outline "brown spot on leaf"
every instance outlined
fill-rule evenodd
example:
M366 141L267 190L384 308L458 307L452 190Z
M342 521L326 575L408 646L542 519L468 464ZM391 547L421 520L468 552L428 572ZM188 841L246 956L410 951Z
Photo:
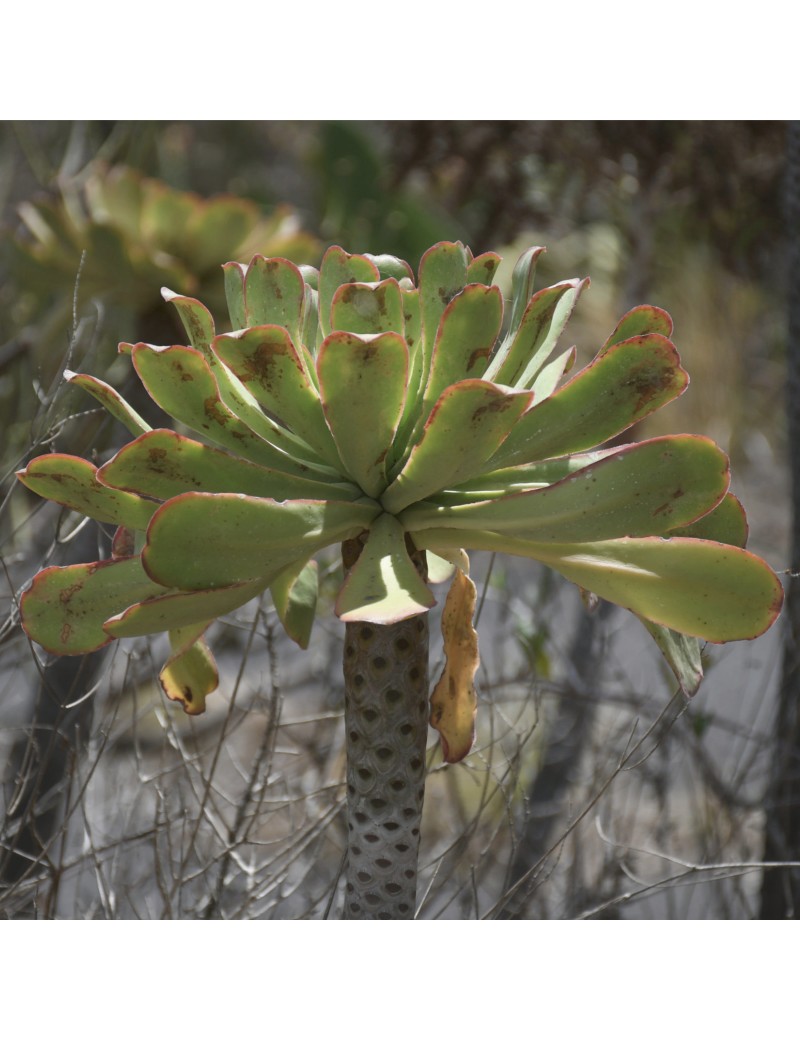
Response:
M73 596L83 588L83 582L78 581L63 589L59 593L59 601L64 607L68 607Z
M676 369L670 365L654 367L653 360L649 358L634 366L630 371L628 377L623 384L632 394L637 399L632 413L635 417L652 410L652 402L675 385L677 373ZM672 358L668 354L665 358L671 362Z
M265 387L270 387L282 378L281 367L277 364L278 354L273 344L262 343L258 346L248 358L244 359L244 370L241 375L244 382L255 380ZM297 359L281 352L281 357L290 357L301 371L302 366Z
M205 413L208 419L216 423L223 427L229 420L230 416L222 407L218 398L212 395L205 399L203 404Z
M503 395L495 397L486 404L478 408L473 414L473 422L480 421L484 414L489 414L500 413L506 410L514 404L514 398L510 395Z
M469 372L481 358L488 358L491 352L491 348L486 348L482 349L476 349L471 353L467 363L467 371Z
M66 644L68 641L71 635L72 628L71 624L65 622L62 626L60 632L60 640L62 644Z
M182 382L193 381L194 379L193 375L185 370L184 366L178 359L174 358L172 364L175 371L179 376Z
M163 472L166 468L164 464L168 454L166 449L154 447L148 448L148 455L150 467L157 472Z

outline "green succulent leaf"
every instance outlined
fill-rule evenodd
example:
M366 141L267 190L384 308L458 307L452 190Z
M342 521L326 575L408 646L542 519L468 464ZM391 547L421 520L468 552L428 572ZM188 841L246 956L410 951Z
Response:
M210 494L189 492L171 499L160 507L150 523L142 558L147 573L162 586L186 590L210 589L253 580L274 581L283 569L300 558L307 559L324 546L353 537L368 527L380 508L373 502L288 501L283 503L239 494Z
M480 379L484 373L502 324L503 306L502 295L496 287L489 288L476 284L468 286L449 303L442 315L433 349L430 372L424 394L420 425L424 423L437 400L446 389L461 380L471 378Z
M360 336L344 332L334 332L323 342L317 362L318 374L325 416L347 473L370 497L378 497L387 485L386 458L402 414L406 391L408 352L404 339L396 333L384 333L377 336Z
M394 332L402 335L404 331L404 315L401 291L396 279L387 279L376 284L350 283L339 286L334 295L331 307L331 329L360 334L377 334L385 332Z
M106 486L98 480L96 467L82 458L58 453L54 453L33 459L25 469L17 472L16 477L33 492L103 523L110 523L144 531L159 504L138 495Z
M572 279L542 290L533 296L526 309L521 324L512 339L506 338L487 369L486 377L505 385L512 385L521 389L531 388L555 349L577 301L588 280Z
M535 246L525 251L520 257L515 265L512 277L512 304L508 335L508 342L512 341L517 333L523 320L524 315L533 295L536 266L540 257L546 252L545 247Z
M297 350L287 330L277 325L253 327L217 337L213 344L214 352L235 375L260 405L292 430L333 466L339 463L338 455L325 420L318 391L310 376L304 357Z
M434 553L428 552L426 555L426 561L428 580L431 584L439 584L450 580L455 572L456 568L455 564Z
M445 389L432 411L421 439L413 449L401 472L381 497L386 512L398 513L411 504L448 486L470 479L483 469L486 461L498 448L530 403L531 395L526 392L518 393L482 380L465 380Z
M215 325L212 315L200 301L190 297L180 295L167 288L162 288L161 293L164 300L175 306L189 339L190 344L208 357L210 345L215 335Z
M124 399L113 387L101 380L90 375L80 374L65 369L63 374L65 379L72 385L77 386L89 393L104 406L109 413L120 422L135 436L150 429L149 425Z
M491 286L502 258L497 254L492 252L486 252L472 259L468 264L466 280L468 284L477 283L486 286Z
M305 298L305 285L301 272L292 262L282 259L268 259L260 255L255 255L247 268L244 281L245 323L249 326L277 325L285 328L293 341L299 343Z
M553 543L510 537L502 533L440 529L413 533L415 545L435 552L458 543L466 548L506 552L539 560L561 573L570 581L653 622L679 632L715 643L756 638L772 625L780 611L784 594L779 580L765 561L737 547L691 538L624 538L597 542Z
M298 461L291 452L294 446L287 433L268 420L254 401L246 407L234 403L235 411L224 402L215 375L203 354L194 348L183 346L155 347L141 342L131 348L134 365L145 388L161 408L175 419L222 447L257 463L284 472L302 476L319 476L320 468ZM255 411L262 430L256 432L241 416L242 411L255 420ZM263 433L267 433L286 446L286 450L264 438ZM227 370L219 364L218 371L221 377Z
M405 510L401 520L410 533L429 527L468 528L507 533L535 541L594 541L631 536L663 534L712 510L724 497L730 480L728 458L710 439L689 435L653 439L627 446L577 471L549 487L505 495L489 501L464 504L439 505L422 502Z
M713 510L692 523L674 528L670 531L670 535L701 538L736 546L742 548L746 546L749 532L745 512L740 502L735 495L728 493Z
M227 262L222 265L225 291L231 326L235 330L243 328L247 326L245 303L245 281L246 265L236 262Z
M341 285L356 282L376 282L380 280L380 272L375 263L366 256L347 253L338 246L331 246L324 255L319 274L319 307L320 327L323 338L328 336L333 329L331 318L331 309L335 293Z
M437 505L460 505L472 501L484 501L520 492L539 489L556 483L609 455L615 454L620 450L617 446L591 452L572 455L485 472L467 481L429 497L428 501Z
M421 258L418 279L423 337L426 344L427 360L425 367L425 378L429 370L431 353L444 311L456 295L462 291L467 283L467 273L470 258L464 245L459 242L441 242L429 249Z
M682 634L660 625L656 624L641 616L637 615L656 643L664 658L678 680L681 690L686 697L692 697L698 690L704 676L701 657L700 641L695 637Z
M411 358L422 357L422 352L419 348L422 335L422 323L419 290L415 288L401 288L401 295L403 307L404 335ZM420 384L418 379L413 385L417 389ZM420 373L422 367L420 362Z
M310 285L305 285L304 318L299 347L301 353L307 361L306 365L309 376L316 387L316 375L313 361L318 345L318 332L321 336L319 325L319 298L318 291Z
M316 561L306 562L302 560L286 569L271 585L270 589L276 611L287 634L299 646L304 649L308 647L316 613L318 593L318 567Z
M364 493L354 485L345 483L328 483L269 469L166 429L152 431L130 442L97 471L97 479L102 484L163 501L188 491L243 493L250 496L279 500L294 499L323 499L354 501Z
M399 283L402 279L406 278L413 282L414 274L413 270L407 262L395 256L387 254L376 255L368 254L364 254L368 260L372 262L378 270L380 277L385 279L390 278L396 279Z
M418 572L409 555L403 529L394 517L385 513L372 523L365 546L346 578L336 602L336 613L345 622L361 621L382 624L391 624L426 611L436 602L428 586Z
M615 345L576 375L546 400L532 408L525 414L491 461L496 468L584 451L614 437L681 394L688 384L688 376L672 343L659 335L644 335Z
M576 347L573 347L542 367L532 386L534 400L537 404L542 402L553 394L564 375L573 367L577 354Z
M152 595L160 589L145 573L138 557L59 567L49 567L39 572L21 598L20 609L23 627L29 637L53 654L74 655L92 652L108 644L112 637L102 628L106 619L132 602Z
M598 353L603 354L613 346L626 340L649 334L657 334L669 339L673 331L673 323L669 313L659 308L648 305L642 305L634 308L628 312L621 318L614 331Z
M387 460L387 472L395 472L400 460L406 453L412 442L412 433L416 428L422 405L423 375L425 371L426 358L421 339L422 333L419 291L415 289L402 289L402 295L404 314L405 340L409 351L409 370L407 391L403 415Z
M132 595L127 601L130 605L116 613L111 610L106 612L107 619L102 627L110 637L121 638L145 636L201 624L206 625L211 621L236 609L260 595L270 583L264 579L238 583L225 587L192 591L176 590L166 590L159 584L151 584L147 595Z

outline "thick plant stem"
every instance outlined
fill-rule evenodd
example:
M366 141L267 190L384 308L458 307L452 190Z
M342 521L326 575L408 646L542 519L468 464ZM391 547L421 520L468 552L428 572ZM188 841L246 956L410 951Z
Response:
M428 620L427 613L392 625L349 622L346 626L344 656L347 769L348 838L345 919L409 919L414 917L420 828L425 782L425 753L428 724ZM354 540L343 545L345 569L353 565L362 547ZM424 571L424 554L418 554L417 567Z

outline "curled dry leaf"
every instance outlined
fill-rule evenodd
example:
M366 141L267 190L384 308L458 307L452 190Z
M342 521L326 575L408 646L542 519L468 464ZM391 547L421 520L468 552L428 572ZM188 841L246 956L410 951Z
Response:
M468 754L474 742L477 705L474 677L480 662L478 648L478 637L472 623L476 602L476 587L467 575L457 569L443 609L442 628L446 658L444 670L431 696L430 725L439 732L444 760L449 763L459 762Z

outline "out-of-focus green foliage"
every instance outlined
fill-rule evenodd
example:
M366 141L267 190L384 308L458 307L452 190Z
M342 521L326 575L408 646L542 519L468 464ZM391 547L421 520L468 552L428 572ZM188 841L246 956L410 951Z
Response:
M193 193L173 190L169 185L128 168L99 166L93 170L80 188L65 190L59 198L21 204L19 211L24 227L14 240L13 278L21 293L20 303L31 318L55 295L71 310L73 289L80 266L80 292L85 297L141 311L151 308L154 293L167 283L181 293L218 292L220 265L230 259L246 259L259 251L278 252L301 264L318 260L321 250L318 240L302 229L293 208L283 205L267 213L250 200L226 194L207 199Z
M461 219L457 209L448 209L441 205L434 192L421 192L398 180L396 167L388 163L375 137L356 125L332 122L321 124L313 152L313 168L317 171L321 233L327 237L346 242L351 251L372 250L374 242L380 241L387 252L411 258L411 263L417 263L432 241L466 235L468 225Z
M78 179L67 179L58 195L23 202L18 206L20 225L6 241L13 323L19 331L17 341L6 345L12 363L0 388L4 448L16 455L27 438L26 424L35 405L30 395L34 382L46 394L64 363L70 339L79 356L88 351L73 325L79 314L91 313L90 327L79 330L99 357L92 363L107 371L113 365L118 328L133 328L141 338L171 338L179 329L166 308L153 306L161 287L167 283L181 293L203 293L220 311L224 306L219 267L230 258L247 259L259 250L280 253L299 263L318 261L322 244L302 226L294 207L282 205L266 210L253 201L227 194L206 199L193 192L177 191L161 180L147 177L128 167L91 163Z

